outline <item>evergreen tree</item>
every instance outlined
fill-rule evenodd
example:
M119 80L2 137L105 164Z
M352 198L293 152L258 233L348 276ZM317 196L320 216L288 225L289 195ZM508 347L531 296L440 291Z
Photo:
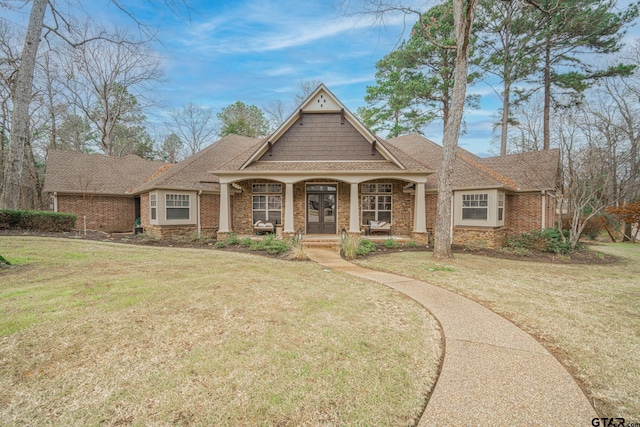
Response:
M240 101L237 102L224 108L217 116L221 123L220 132L221 137L231 134L241 135L251 137L261 137L266 135L269 131L269 122L264 116L263 112L255 105L247 105Z

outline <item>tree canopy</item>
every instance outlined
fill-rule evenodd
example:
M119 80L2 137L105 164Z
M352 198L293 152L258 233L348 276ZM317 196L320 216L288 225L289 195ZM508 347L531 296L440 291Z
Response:
M220 137L231 134L235 134L251 137L261 137L267 135L269 131L269 122L264 116L263 112L256 105L247 105L240 101L226 107L216 115L220 122Z

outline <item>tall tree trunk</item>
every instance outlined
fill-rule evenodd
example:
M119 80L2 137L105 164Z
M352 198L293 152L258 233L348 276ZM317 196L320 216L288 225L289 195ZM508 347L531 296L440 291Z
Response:
M543 149L547 151L550 147L550 119L551 97L551 47L550 36L547 36L545 47L544 81L544 100L543 123Z
M17 76L12 88L13 112L9 146L6 159L2 193L0 201L0 207L7 209L19 209L22 171L23 167L25 146L28 139L30 118L29 113L37 51L39 46L43 23L48 0L33 0L31 12Z
M453 0L457 52L450 114L445 126L443 141L443 156L438 183L437 215L435 229L434 258L453 258L450 232L452 213L451 205L453 184L452 179L457 147L466 95L468 67L468 54L470 39L470 34L476 6L476 0Z
M504 157L507 153L507 144L508 128L509 114L510 92L510 88L505 79L503 95L502 119L501 128L501 142L500 155Z

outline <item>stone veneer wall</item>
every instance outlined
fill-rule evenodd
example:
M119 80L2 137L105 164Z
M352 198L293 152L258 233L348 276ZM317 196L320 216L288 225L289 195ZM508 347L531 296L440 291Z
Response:
M86 214L86 223L87 229L92 230L108 232L133 232L135 217L135 203L133 197L110 196L103 196L91 195L84 197L81 195L58 195L57 200L58 212L72 213L77 215L76 228L80 230L84 228L84 217Z
M141 226L146 230L150 225L150 214L149 197L149 193L144 193L140 195L140 212Z
M163 226L151 225L145 228L145 232L152 234L159 238L163 238L163 239L176 237L181 236L185 236L196 232L197 228L195 225L168 226Z
M468 245L485 247L495 249L503 246L508 230L503 227L492 228L478 227L463 227L457 226L454 227L453 240L454 245L466 246Z

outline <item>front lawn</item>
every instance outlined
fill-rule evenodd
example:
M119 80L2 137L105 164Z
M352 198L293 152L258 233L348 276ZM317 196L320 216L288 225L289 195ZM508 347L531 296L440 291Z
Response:
M435 380L442 349L437 323L420 305L392 290L336 272L325 270L311 262L291 262L256 256L207 250L145 247L97 242L28 237L0 237L0 252L12 265L0 271L0 419L7 424L39 425L152 424L231 425L315 425L319 424L408 425L419 416Z
M565 365L580 382L602 417L626 417L628 421L640 421L640 245L624 244L599 245L593 249L622 258L618 263L598 265L579 265L543 263L503 259L466 254L456 254L456 260L448 262L436 262L430 253L397 253L359 260L358 264L371 268L389 271L433 283L480 302L513 322L537 338Z

